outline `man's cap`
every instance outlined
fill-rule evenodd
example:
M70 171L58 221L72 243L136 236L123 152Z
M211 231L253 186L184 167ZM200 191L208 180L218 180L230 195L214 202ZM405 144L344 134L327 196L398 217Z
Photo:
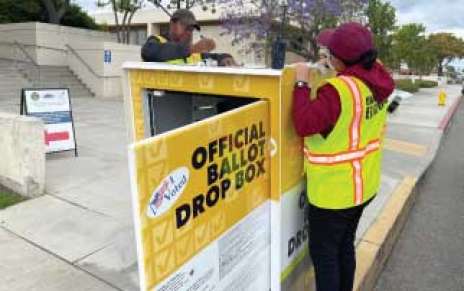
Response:
M200 30L200 26L197 21L194 15L190 10L186 9L177 9L179 10L175 11L171 17L171 21L177 22L178 21L187 26L193 27L194 28L198 30Z
M322 44L325 43L332 54L336 57L347 63L352 63L360 60L363 55L375 49L374 44L373 35L369 29L361 24L356 22L350 22L341 25L334 30L326 32L323 38L320 34L321 41L318 36L318 42Z
M317 39L316 39L319 46L328 47L330 39L335 30L336 29L324 29L318 34Z

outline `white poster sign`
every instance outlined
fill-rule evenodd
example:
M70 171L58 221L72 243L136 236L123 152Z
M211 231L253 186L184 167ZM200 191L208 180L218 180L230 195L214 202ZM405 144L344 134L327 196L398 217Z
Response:
M44 139L48 153L72 150L76 150L76 146L70 98L68 89L23 89L23 93L21 98L21 112L29 116L33 116L42 119L45 125Z

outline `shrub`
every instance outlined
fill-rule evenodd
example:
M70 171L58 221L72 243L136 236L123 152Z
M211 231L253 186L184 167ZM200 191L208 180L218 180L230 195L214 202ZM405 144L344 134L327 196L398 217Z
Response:
M415 81L419 83L420 88L433 88L438 86L438 82L437 81L425 80L417 80L419 81Z
M414 84L410 79L403 79L401 80L395 80L396 88L400 90L406 91L412 93L418 92L420 87L419 88L419 83L417 80Z

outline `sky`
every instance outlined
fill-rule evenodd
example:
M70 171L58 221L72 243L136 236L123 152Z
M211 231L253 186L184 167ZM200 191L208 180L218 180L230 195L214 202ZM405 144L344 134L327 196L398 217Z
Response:
M424 23L426 25L428 32L446 31L455 33L457 35L464 38L464 0L390 0L390 2L397 10L397 16L399 24L402 24L414 22ZM91 12L96 10L96 0L73 0L84 8L88 11Z
M453 32L458 36L464 38L464 0L392 0L391 2L397 10L397 16L399 24L403 24L407 23L416 22L425 24L428 32L436 32L440 31Z

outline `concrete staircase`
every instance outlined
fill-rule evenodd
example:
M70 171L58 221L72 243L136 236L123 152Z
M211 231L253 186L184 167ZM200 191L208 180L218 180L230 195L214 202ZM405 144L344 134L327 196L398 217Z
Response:
M38 86L42 88L70 88L70 93L72 98L82 98L95 97L91 92L72 72L68 67L60 66L40 66L40 82Z
M0 99L8 99L12 101L17 101L18 103L20 99L21 89L30 86L29 82L25 79L21 73L14 67L14 63L11 61L0 60Z
M11 98L19 100L21 88L33 87L38 88L70 88L70 93L72 98L85 98L94 97L90 90L66 67L56 66L40 66L40 82L33 80L32 75L28 70L24 68L20 69L16 66L14 61L0 59L0 98Z

